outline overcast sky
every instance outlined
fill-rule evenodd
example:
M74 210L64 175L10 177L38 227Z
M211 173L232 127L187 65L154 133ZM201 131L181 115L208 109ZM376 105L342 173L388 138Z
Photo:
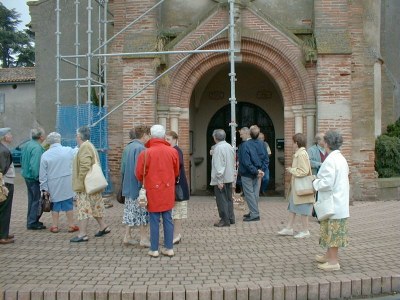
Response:
M29 23L31 19L29 13L29 8L26 3L26 0L0 0L0 1L6 8L11 9L16 9L16 10L20 15L21 13L20 19L23 21L19 24L18 29L21 30L26 29L25 25Z

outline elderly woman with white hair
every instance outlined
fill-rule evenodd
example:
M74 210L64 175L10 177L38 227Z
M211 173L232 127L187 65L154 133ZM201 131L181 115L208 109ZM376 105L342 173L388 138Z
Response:
M72 161L78 149L73 149L70 147L65 147L61 145L61 136L58 132L53 132L48 135L46 140L50 147L41 157L39 177L41 192L49 194L52 204L52 225L50 228L50 232L55 233L59 233L59 213L62 211L66 212L68 227L68 232L74 232L79 230L78 226L74 225L73 214L73 198L75 194L72 189Z
M150 250L147 254L152 257L158 257L159 253L158 249L159 245L159 228L160 216L162 216L164 233L164 243L165 249L161 250L162 254L170 257L174 256L173 245L173 241L174 227L172 219L172 211L175 201L175 185L176 179L179 175L179 158L178 153L165 139L165 128L161 125L153 125L150 130L151 138L145 145L147 149L139 154L136 170L136 176L139 181L142 182L147 192L148 205L147 209L149 213L150 221Z
M349 216L349 169L348 164L345 158L342 154L339 149L343 143L342 135L335 131L331 130L326 132L323 138L325 143L325 149L328 155L322 164L318 172L317 177L313 182L314 189L318 192L318 201L322 203L329 200L334 202L334 214L328 219L320 221L320 245L327 249L325 255L316 255L315 260L320 263L317 268L324 270L329 271L339 270L340 266L338 258L338 249L341 247L346 247L348 243L347 220Z

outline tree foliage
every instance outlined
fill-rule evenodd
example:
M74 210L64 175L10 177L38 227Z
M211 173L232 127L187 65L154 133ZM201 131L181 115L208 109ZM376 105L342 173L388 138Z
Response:
M375 148L376 156L375 166L376 170L381 178L386 178L400 176L400 117L395 123L388 126L387 129L387 133L380 136L376 139L376 144Z
M29 66L34 66L35 59L34 48L34 33L29 28L21 31L16 28L21 22L19 13L14 9L9 10L0 2L0 60L2 68Z

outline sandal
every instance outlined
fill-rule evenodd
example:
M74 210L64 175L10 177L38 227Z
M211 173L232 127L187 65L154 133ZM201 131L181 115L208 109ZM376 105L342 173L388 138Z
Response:
M107 225L107 227L102 230L101 230L95 234L95 237L100 237L111 232L111 230Z
M69 242L87 242L89 240L87 235L81 237L77 236L73 238L69 240L71 241Z
M74 232L79 231L79 227L75 225L71 226L69 226L68 232L70 233Z
M50 232L54 233L58 233L59 231L58 227L56 226L52 226L49 228Z

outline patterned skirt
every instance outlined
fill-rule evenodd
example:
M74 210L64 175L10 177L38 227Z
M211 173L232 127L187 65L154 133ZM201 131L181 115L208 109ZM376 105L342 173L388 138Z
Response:
M346 247L348 244L348 237L347 218L342 219L331 219L325 220L320 222L320 239L319 243L322 247L327 248L338 247Z
M123 224L130 226L136 226L145 225L149 223L149 217L148 213L146 209L139 206L137 201L138 200L127 197L125 199L125 204L123 218Z

